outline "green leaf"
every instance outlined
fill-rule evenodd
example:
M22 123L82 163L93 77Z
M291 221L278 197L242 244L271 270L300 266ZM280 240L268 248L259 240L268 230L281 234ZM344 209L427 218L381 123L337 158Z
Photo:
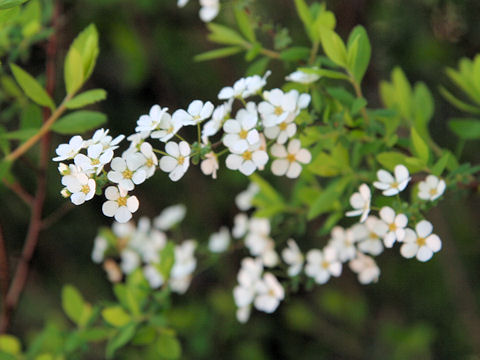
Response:
M18 83L27 96L31 99L36 103L40 105L49 107L53 111L55 108L54 102L48 94L44 89L32 76L22 69L11 62L10 67L15 78Z
M72 94L76 92L83 85L84 81L84 76L83 63L82 58L79 51L75 47L71 47L67 55L65 60L64 71L65 85L67 94Z
M83 72L82 71L83 78L82 82L85 82L90 76L94 69L99 52L99 39L98 32L94 24L90 24L77 36L71 45L68 53L66 59L68 61L70 57L70 53L77 51L81 58L81 61ZM78 64L74 63L74 66L78 66ZM68 92L68 85L67 90Z
M392 72L392 81L395 91L396 102L403 117L407 119L411 119L412 99L412 93L411 86L406 77L402 69L397 66Z
M113 336L108 342L106 348L106 355L107 359L110 359L114 356L116 351L127 344L131 340L135 334L136 327L136 323L130 323L124 327L119 330L118 333Z
M258 174L254 173L253 174L249 176L250 180L258 185L262 194L268 198L270 202L277 203L282 203L284 202L282 196L266 181L260 176Z
M15 337L11 335L10 335L2 334L4 335L0 335L0 351L13 355L17 355L20 354L21 350L21 345L19 340Z
M480 114L480 108L473 105L467 103L459 99L449 92L447 89L442 86L439 86L439 91L443 97L453 105L459 109L466 112L474 114Z
M31 103L26 106L22 108L21 116L20 121L20 129L34 128L38 129L42 126L43 122L42 112L40 107L35 104Z
M348 52L348 68L358 84L360 84L367 69L370 61L371 53L371 47L369 39L366 30L362 26L358 26L353 29L350 35L347 46Z
M37 133L39 129L31 128L25 128L27 129L22 129L6 133L0 133L0 138L12 140L19 140L23 141L28 139L30 138Z
M321 40L324 51L328 58L338 65L343 67L347 67L347 51L344 43L340 36L332 30L327 29L323 29L321 33Z
M433 116L434 112L434 102L432 94L428 88L423 82L415 83L415 86L413 96L413 104L415 116L415 125L417 128L424 127L430 121Z
M251 42L256 42L256 38L254 29L249 17L247 13L243 7L236 6L234 9L235 16L237 24L242 34Z
M367 102L366 99L362 98L356 98L353 102L351 108L351 113L352 115L356 115L359 111L367 106Z
M308 36L313 40L312 33L313 28L312 30L314 20L313 19L308 6L305 1L306 0L295 0L295 4L298 16L299 16L306 30Z
M80 110L69 114L61 118L50 128L54 131L60 134L76 134L91 130L96 128L107 121L106 115L99 112L93 111L84 110Z
M247 69L246 72L246 76L260 75L264 74L270 61L270 58L266 57L261 57L261 58L252 63Z
M343 192L348 184L351 180L348 176L341 179L333 182L323 191L320 194L315 200L310 208L307 216L308 220L313 219L322 214L334 209L338 207L338 201Z
M175 260L175 246L173 242L169 241L163 249L161 250L160 255L160 259L159 270L165 280L169 278L171 270L174 264Z
M106 91L102 89L94 89L82 93L76 96L66 103L65 106L69 109L75 109L84 107L84 106L92 104L106 99L107 95Z
M209 23L206 27L210 30L210 34L208 35L208 39L213 42L221 44L234 45L241 45L245 47L248 44L246 40L242 38L240 34L234 30L228 27L221 25L213 23Z
M156 338L156 333L157 335L155 328L152 326L147 325L141 328L137 331L135 336L132 340L132 344L135 345L147 345L152 343Z
M414 154L424 161L426 163L428 163L429 157L429 149L427 144L426 143L418 133L415 128L411 128L411 139L413 146L413 150Z
M9 175L11 166L12 166L12 161L0 160L0 180L2 180L8 176Z
M308 59L310 53L310 49L306 47L292 47L285 50L281 51L280 56L281 59L287 61L295 62L300 60L304 60Z
M29 0L0 0L0 10L3 10L18 6L24 3Z
M175 335L165 332L161 332L156 342L156 348L158 353L162 358L170 360L176 359L180 358L182 351L180 343Z
M412 157L409 157L401 153L391 151L393 152L385 152L381 153L376 156L377 160L382 166L388 170L393 171L396 165L402 164L406 166L411 173L416 173L426 169L426 164L420 159Z
M226 47L213 50L202 53L195 56L194 57L194 61L201 62L199 61L213 60L211 59L222 58L227 57L241 52L244 50L242 47L234 46L230 46L232 47Z
M104 309L103 309L101 313L104 320L111 325L115 327L122 327L129 323L131 320L131 316L127 313L125 312L121 306L111 306L113 307L108 307Z
M448 124L451 130L458 136L462 139L469 140L480 139L480 119L468 118L453 118Z
M66 314L72 321L78 325L80 324L85 305L85 303L82 296L76 288L70 285L65 285L62 290L62 305L63 309Z
M432 174L438 177L441 176L441 175L447 166L451 153L446 151L445 151L441 157L435 164L431 169Z
M313 73L318 75L321 76L334 79L349 80L349 77L345 74L341 72L330 70L323 69L303 68L299 68L299 71L300 70L307 73Z

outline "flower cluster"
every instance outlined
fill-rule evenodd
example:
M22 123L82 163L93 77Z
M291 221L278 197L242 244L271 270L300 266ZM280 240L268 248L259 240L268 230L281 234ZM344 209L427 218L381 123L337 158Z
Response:
M199 14L200 19L204 22L209 22L213 20L218 14L220 10L220 0L199 0L200 7ZM177 0L177 7L184 7L190 0Z
M193 100L186 109L179 109L170 114L168 110L157 105L152 106L148 114L141 115L136 123L135 133L127 137L128 147L120 156L113 156L125 136L121 135L114 139L108 135L108 130L98 129L89 141L75 135L67 144L58 145L56 161L74 160L71 164L61 163L59 167L63 186L62 195L69 198L76 206L104 192L107 201L102 206L103 213L121 223L128 222L139 206L138 198L129 194L135 187L154 175L157 168L165 172L172 181L178 181L185 175L191 164L200 163L201 172L215 179L220 166L219 157L225 155L225 164L227 168L238 171L247 176L258 170L263 170L272 157L271 170L274 175L295 178L300 175L303 165L312 161L310 152L303 148L299 139L294 138L297 134L296 117L310 104L310 95L293 90L285 92L280 89L263 91L270 71L262 77L257 75L239 79L230 87L222 88L217 97L224 102L216 107L209 101ZM189 142L179 132L189 126L197 129L197 141ZM238 102L239 108L234 113L233 108ZM260 101L251 101L255 97L260 97Z
M96 263L102 263L111 282L120 282L124 276L140 269L152 289L156 289L162 286L167 286L174 292L182 294L188 289L192 276L197 264L194 254L196 246L196 240L186 240L179 244L174 244L169 236L169 231L183 220L186 208L182 205L176 205L165 209L161 214L152 221L147 218L141 218L136 226L133 222L123 223L114 222L112 229L102 229L95 239L92 255L92 260Z

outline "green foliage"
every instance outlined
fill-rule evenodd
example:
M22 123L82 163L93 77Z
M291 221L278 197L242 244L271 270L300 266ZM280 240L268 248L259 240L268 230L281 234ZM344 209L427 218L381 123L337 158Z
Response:
M40 105L48 107L53 110L55 109L55 104L51 98L40 84L29 74L18 66L14 64L10 64L11 70L17 82L28 97L36 103Z
M68 109L76 109L81 108L106 99L107 95L106 91L102 89L92 89L94 90L89 90L82 93L69 100L65 105Z
M99 127L99 126L107 121L107 117L103 114L99 112L86 110L80 110L66 115L59 119L51 128L54 132L61 134L73 134L82 133Z

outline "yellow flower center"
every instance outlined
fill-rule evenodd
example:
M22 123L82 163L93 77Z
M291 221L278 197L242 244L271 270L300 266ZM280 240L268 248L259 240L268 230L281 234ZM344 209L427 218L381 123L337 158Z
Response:
M148 160L147 158L146 165L148 167L153 167L154 165L154 163L152 159L150 157Z
M248 135L248 131L247 131L243 129L239 132L239 137L242 139L246 139Z
M394 231L398 228L397 227L394 223L390 223L392 224L389 224L389 229L390 231Z
M133 172L131 170L127 169L126 170L122 172L122 176L126 179L131 179L133 175Z
M90 187L87 185L83 185L81 189L81 193L82 191L86 196L90 191Z
M276 106L274 109L274 114L278 116L282 115L283 114L283 110L281 106Z
M174 129L174 127L172 126L168 128L167 133L168 134L172 133Z
M285 131L287 127L287 123L285 122L281 122L283 123L279 124L279 127L281 131Z
M287 156L287 160L291 163L295 162L296 158L294 154L288 154Z
M323 261L321 265L323 267L321 268L328 269L329 265L329 262L325 261Z
M369 238L372 239L377 239L378 237L376 233L372 232L369 233Z
M179 165L182 165L184 163L185 159L185 157L181 155L177 158L177 160Z
M94 165L99 165L100 163L99 159L91 159L91 164Z
M252 154L251 152L247 150L248 151L245 151L242 155L243 159L246 160L251 160L252 158Z
M119 207L124 206L128 205L127 204L127 198L126 196L124 197L119 197L117 200L118 205Z
M431 188L429 192L431 196L433 196L437 194L437 189L435 188Z
M194 117L193 115L193 120L196 121L200 120L201 116L200 118L200 115L195 115Z
M425 246L426 244L426 239L421 237L417 238L416 242L419 247Z
M398 188L399 184L397 181L393 181L395 182L392 182L391 187L394 188Z

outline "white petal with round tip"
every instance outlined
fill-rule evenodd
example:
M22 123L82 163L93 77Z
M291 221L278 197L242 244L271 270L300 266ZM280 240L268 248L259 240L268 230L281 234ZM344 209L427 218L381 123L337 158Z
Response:
M132 217L132 215L130 211L128 210L126 206L123 206L119 207L114 216L116 221L120 223L125 223L129 221Z
M422 220L417 224L415 228L418 235L419 236L423 238L425 238L432 233L433 227L431 223L425 220Z
M109 217L113 217L115 214L118 208L118 204L114 201L106 201L102 206L102 211L104 214L105 215Z

